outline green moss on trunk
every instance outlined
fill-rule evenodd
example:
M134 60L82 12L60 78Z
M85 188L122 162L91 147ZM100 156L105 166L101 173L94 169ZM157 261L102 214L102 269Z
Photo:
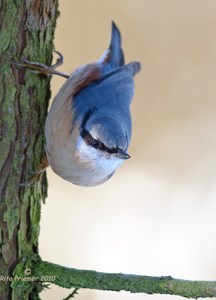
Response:
M50 94L50 79L42 77L22 68L18 68L12 63L15 59L19 60L23 57L27 57L32 60L43 62L49 65L52 59L53 39L56 20L58 13L58 2L54 0L39 1L35 0L1 0L0 5L0 106L0 223L0 268L2 276L11 276L18 262L33 259L38 256L38 242L41 202L46 196L46 179L29 186L20 183L26 183L39 164L44 154L44 126ZM26 289L17 293L16 288L12 289L10 280L0 281L0 299L38 299L36 286L32 284Z

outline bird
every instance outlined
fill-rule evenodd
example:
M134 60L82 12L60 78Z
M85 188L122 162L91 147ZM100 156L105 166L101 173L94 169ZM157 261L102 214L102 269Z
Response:
M116 24L112 21L111 36L110 44L108 48L103 54L98 61L84 65L76 69L67 79L55 97L48 114L45 125L46 153L49 164L54 172L65 180L79 186L87 187L100 185L108 180L123 163L125 160L129 159L128 149L131 137L131 132L132 124L131 119L130 106L134 93L134 76L141 70L141 65L138 61L125 64L124 55L122 48L121 34Z

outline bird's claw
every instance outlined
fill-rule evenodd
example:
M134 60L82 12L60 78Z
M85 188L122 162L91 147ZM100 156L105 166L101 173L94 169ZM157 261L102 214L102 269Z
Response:
M30 61L26 58L25 57L21 59L21 62L14 60L13 59L12 63L18 66L28 68L34 72L48 76L57 75L61 76L65 78L69 78L69 75L65 73L54 70L58 67L63 64L63 55L59 52L54 50L53 52L57 53L59 57L57 58L56 63L50 66L48 66L45 64L37 62L31 61Z

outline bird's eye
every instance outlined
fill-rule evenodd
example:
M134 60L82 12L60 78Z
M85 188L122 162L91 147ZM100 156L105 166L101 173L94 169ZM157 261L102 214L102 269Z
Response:
M88 145L92 146L93 148L98 149L101 151L106 152L110 154L117 154L118 152L118 148L109 148L103 144L100 140L93 138L89 132L88 132L84 127L80 133L82 137Z
M98 140L94 139L93 138L92 146L96 149L98 149L100 146L100 142Z
M83 127L83 129L80 134L81 134L81 135L87 144L95 148L96 149L104 150L104 148L105 146L98 140L92 137L90 133L85 129Z

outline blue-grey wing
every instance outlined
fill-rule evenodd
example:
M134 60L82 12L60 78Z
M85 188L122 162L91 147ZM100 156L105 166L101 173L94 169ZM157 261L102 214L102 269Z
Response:
M83 117L90 111L94 111L98 117L103 117L107 116L118 120L122 127L123 127L128 131L130 136L131 128L130 103L134 94L134 81L133 77L140 69L140 63L134 62L127 65L111 70L111 71L101 75L100 79L93 82L91 84L80 91L74 96L73 105L74 111L81 121Z

